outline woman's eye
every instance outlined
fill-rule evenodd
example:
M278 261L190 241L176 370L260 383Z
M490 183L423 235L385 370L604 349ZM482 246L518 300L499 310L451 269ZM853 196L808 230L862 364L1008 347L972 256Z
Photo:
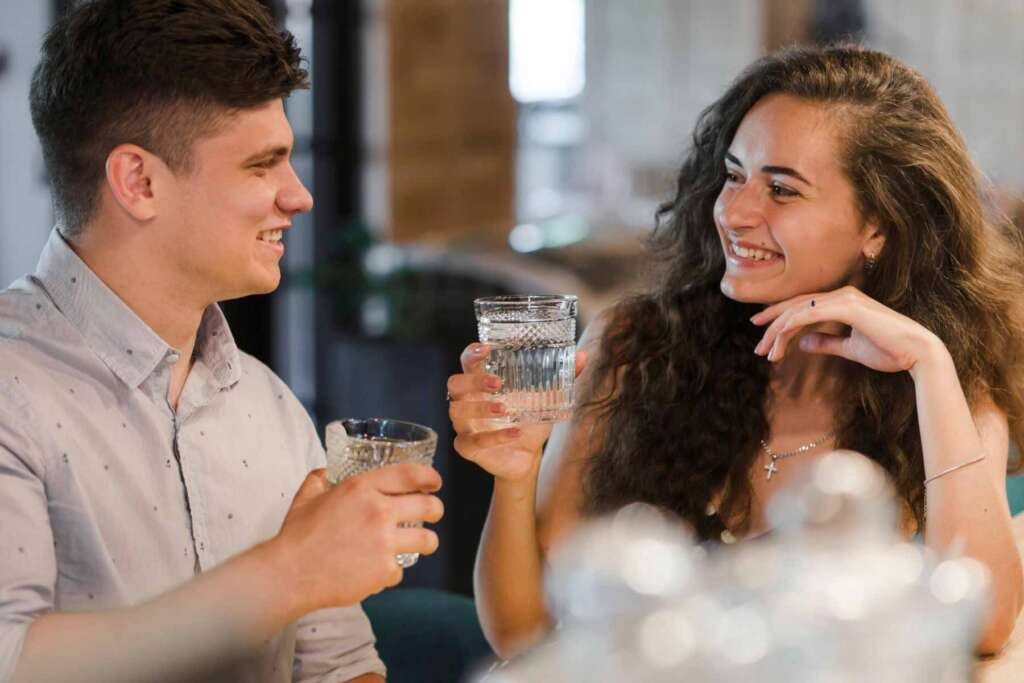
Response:
M772 184L770 192L777 197L794 197L799 196L799 193L781 185L776 184Z
M732 183L736 183L741 181L739 175L734 172L727 170L725 174L726 181Z

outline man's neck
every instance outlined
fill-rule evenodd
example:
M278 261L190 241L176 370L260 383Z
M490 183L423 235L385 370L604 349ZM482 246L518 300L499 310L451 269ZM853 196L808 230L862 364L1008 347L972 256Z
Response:
M70 244L72 249L100 279L162 339L179 353L179 360L172 369L168 400L174 410L192 365L192 359L203 314L209 303L188 296L188 290L173 282L171 277L156 267L148 267L139 252L128 239L117 241L98 237L98 231L87 230Z

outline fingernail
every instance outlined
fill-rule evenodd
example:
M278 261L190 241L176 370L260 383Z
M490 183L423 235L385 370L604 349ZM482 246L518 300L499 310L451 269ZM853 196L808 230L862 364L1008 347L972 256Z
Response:
M477 344L479 345L474 345L471 349L471 353L474 355L482 355L485 349L483 345Z
M494 377L492 377L485 380L485 386L490 389L495 390L499 389L501 386L501 379Z
M492 403L490 406L490 411L495 414L502 414L505 412L505 408L503 404L497 403Z

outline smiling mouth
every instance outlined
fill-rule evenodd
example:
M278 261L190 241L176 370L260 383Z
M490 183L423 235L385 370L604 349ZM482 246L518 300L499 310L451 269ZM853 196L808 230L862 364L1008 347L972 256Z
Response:
M275 230L268 230L260 232L257 237L258 240L275 244L280 243L283 237L284 229L277 229Z
M776 252L753 248L745 247L728 241L728 248L731 254L747 261L766 262L776 261L782 259L782 255Z

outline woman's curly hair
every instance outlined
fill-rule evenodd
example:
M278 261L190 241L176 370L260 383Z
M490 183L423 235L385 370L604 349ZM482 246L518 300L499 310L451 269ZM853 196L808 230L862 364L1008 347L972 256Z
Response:
M763 332L748 321L761 307L729 300L719 290L726 264L711 212L725 179L724 156L743 117L756 102L770 93L786 93L826 107L839 124L843 167L855 190L861 216L882 228L887 242L863 288L867 295L922 324L942 339L951 354L970 404L990 399L1007 414L1014 437L1024 437L1024 279L1021 275L1022 239L1006 220L986 215L981 181L962 140L939 98L921 75L890 56L854 45L787 49L756 61L700 117L678 178L675 197L660 208L649 247L662 266L655 288L623 301L610 312L596 363L584 411L593 411L602 437L587 463L584 480L585 512L596 513L639 500L670 508L692 524L703 539L717 537L725 520L742 531L748 527L752 497L749 474L769 429L765 406L770 367L752 351ZM866 453L887 470L920 529L924 523L924 472L913 382L907 373L879 373L851 362L841 379L836 420L837 445ZM717 516L705 514L714 493L723 492Z

